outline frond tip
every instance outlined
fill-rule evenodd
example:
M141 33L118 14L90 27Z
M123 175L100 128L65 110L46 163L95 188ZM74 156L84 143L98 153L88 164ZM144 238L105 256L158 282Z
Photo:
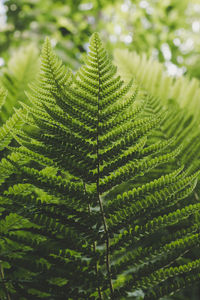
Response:
M94 32L90 38L90 45L91 47L95 45L94 44L99 48L103 45L102 44L99 33L98 32Z

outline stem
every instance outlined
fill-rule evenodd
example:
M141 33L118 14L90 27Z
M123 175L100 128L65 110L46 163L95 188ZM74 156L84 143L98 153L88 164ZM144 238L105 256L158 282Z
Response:
M99 299L102 300L102 296L101 291L99 284L98 275L98 264L96 261L95 266L95 271L97 276L98 288L97 287L98 291ZM96 245L94 240L93 245L93 251L95 255L96 252ZM88 210L90 216L91 214L90 203L89 205L88 203ZM83 183L84 185L84 190L86 194L86 188L85 183Z
M101 83L100 76L100 71L99 74L99 81L98 100L98 109L97 128L97 148L96 152L97 156L97 181L96 186L97 184L97 193L98 201L100 209L102 219L104 230L105 235L106 239L105 244L106 242L106 264L107 274L109 285L111 295L111 299L114 299L113 287L112 282L111 276L110 259L110 241L108 229L106 221L105 213L104 212L102 200L100 194L99 182L100 176L100 170L99 151L99 131L100 113L99 115L100 107L99 103L100 101L100 87ZM100 69L99 66L99 60L98 63L98 70ZM97 57L98 55L98 49L96 49L97 51Z
M95 269L97 277L98 287L98 291L99 299L102 300L102 296L101 291L98 280L98 265L96 261L95 268ZM95 254L96 251L96 245L94 241L93 246L93 250Z
M102 217L102 218L104 229L106 240L106 263L107 273L109 284L111 295L111 299L113 299L113 288L111 275L110 260L110 241L108 229L104 212L103 207L102 200L98 192L98 199L101 213Z
M0 274L2 281L3 288L5 292L6 296L6 298L7 300L11 300L11 298L7 289L6 285L4 281L4 274L2 265L0 262Z

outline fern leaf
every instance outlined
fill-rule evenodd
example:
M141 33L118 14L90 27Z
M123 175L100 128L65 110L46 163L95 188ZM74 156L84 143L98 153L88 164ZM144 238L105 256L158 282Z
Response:
M7 271L6 276L10 281L13 295L21 294L26 299L30 299L34 295L39 298L77 299L114 299L127 298L132 293L142 288L145 297L150 297L155 286L157 295L160 286L166 281L167 291L162 290L161 295L170 291L167 282L171 279L176 290L176 279L187 277L190 272L199 271L199 258L188 263L175 264L199 241L198 227L200 222L197 215L200 209L199 199L192 199L199 173L197 164L185 170L181 161L182 150L187 144L179 145L171 132L178 128L178 124L170 125L175 115L167 124L168 114L163 114L162 104L158 100L145 92L131 78L126 84L119 76L103 46L98 34L94 33L90 41L90 51L83 66L73 76L71 71L64 67L51 48L50 41L46 40L42 50L40 77L28 94L32 107L23 104L24 111L17 115L24 123L23 129L13 128L12 133L20 147L8 147L14 152L0 163L1 168L17 173L17 181L11 182L7 181L1 193L2 206L6 215L10 216L15 213L25 224L6 232L4 236L10 245L10 253L2 253L1 260L15 267L18 281L14 280L11 272ZM181 115L180 119L183 125L191 121ZM14 255L16 248L18 252Z

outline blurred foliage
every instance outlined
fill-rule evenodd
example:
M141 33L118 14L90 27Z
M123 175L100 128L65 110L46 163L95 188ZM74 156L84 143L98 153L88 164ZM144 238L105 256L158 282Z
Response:
M126 48L139 52L137 53L144 52L150 57L156 58L161 62L165 62L165 65L171 75L175 75L175 73L179 75L185 72L187 67L195 64L191 60L191 56L194 52L198 53L200 48L199 40L200 24L200 2L184 0L180 1L176 0L167 0L159 1L155 0L147 1L142 1L138 0L134 1L125 0L118 3L117 8L110 6L107 12L109 27L110 38L114 47L119 47L119 45L124 48L124 43L127 44Z
M171 75L183 74L188 69L188 74L192 77L200 77L199 58L200 42L199 36L200 30L200 4L199 0L131 0L67 0L59 0L55 1L51 0L4 0L4 8L7 18L3 20L4 24L1 24L0 54L5 60L11 55L8 50L19 47L19 45L28 44L33 41L37 44L41 45L44 40L45 36L50 36L52 44L54 45L58 54L67 64L75 69L78 67L77 60L87 49L88 38L94 31L98 31L111 49L118 47L126 48L139 52L145 52L148 56L153 57L164 63ZM64 49L68 49L67 53Z
M4 3L7 11L7 24L1 34L2 38L0 44L1 52L3 56L7 56L6 50L10 47L17 47L23 43L29 43L31 40L38 44L42 44L46 35L51 37L52 44L56 46L56 49L64 60L72 66L76 65L75 60L80 53L85 51L83 46L86 42L93 31L97 29L98 20L100 17L100 12L105 5L113 2L112 0L108 1L90 1L89 3L81 0L68 0L70 1L60 0L56 1L48 0L36 1L38 0L18 0L17 2L13 0L9 0ZM69 52L63 50L67 48Z

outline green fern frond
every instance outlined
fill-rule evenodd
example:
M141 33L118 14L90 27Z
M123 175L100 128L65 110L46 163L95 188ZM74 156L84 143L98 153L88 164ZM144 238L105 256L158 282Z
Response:
M25 90L28 90L28 85L34 80L39 68L38 52L37 48L33 45L28 45L30 46L20 48L17 52L14 53L8 63L8 66L4 68L3 73L0 79L1 84L7 92L7 96L6 101L4 101L0 115L0 123L3 124L13 113L15 108L19 108L19 101L26 101Z
M32 107L23 103L23 111L18 111L17 115L25 124L22 129L15 128L11 131L19 147L8 147L14 152L1 162L0 168L14 170L19 180L8 183L1 193L2 207L8 216L15 213L18 218L23 218L22 226L4 233L4 237L10 245L9 253L4 252L0 257L3 262L8 263L11 270L15 267L15 275L9 269L4 272L10 283L13 297L21 295L26 299L57 299L126 299L138 289L143 289L144 297L150 297L155 286L157 295L164 280L167 288L159 294L166 295L172 292L167 281L172 280L176 291L176 279L187 277L190 271L194 273L199 270L199 258L187 264L178 260L199 241L197 213L200 209L199 201L191 199L199 174L197 166L185 170L181 163L182 148L171 133L169 140L162 127L168 127L166 114L163 114L162 103L147 94L131 79L125 84L117 74L117 70L112 64L102 44L98 34L94 33L90 41L90 50L85 63L75 75L64 67L51 48L49 40L45 41L42 52L40 77L28 94ZM197 280L194 275L190 280Z
M115 50L115 60L119 68L120 74L124 75L127 82L134 77L139 82L141 86L154 96L159 98L162 105L160 109L165 111L165 117L162 119L161 126L162 131L165 137L172 137L176 136L176 146L182 144L183 146L182 150L179 155L179 158L184 165L190 168L191 173L199 168L200 156L199 158L200 146L199 142L200 138L199 131L199 100L200 102L199 94L200 88L198 80L194 79L190 80L184 76L174 79L166 74L162 65L158 62L152 59L149 59L145 54L139 55L134 52L130 52L122 50ZM153 139L158 139L154 132ZM199 191L199 184L197 184L196 191ZM149 110L152 111L152 105Z
M126 50L121 50L117 49L114 54L115 54L115 60L119 68L120 74L124 75L128 80L134 76L144 87L147 90L153 95L163 100L174 99L179 103L180 107L190 107L190 111L198 118L200 112L195 109L199 106L200 98L199 96L200 92L200 88L198 80L194 79L191 80L183 76L181 76L175 80L164 72L163 65L157 61L149 58L144 53L140 55L135 52L130 52Z
M1 86L0 91L0 110L1 110L3 105L4 105L7 94L6 90L4 90Z

